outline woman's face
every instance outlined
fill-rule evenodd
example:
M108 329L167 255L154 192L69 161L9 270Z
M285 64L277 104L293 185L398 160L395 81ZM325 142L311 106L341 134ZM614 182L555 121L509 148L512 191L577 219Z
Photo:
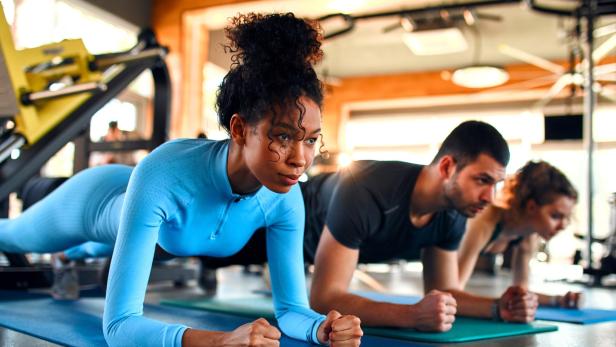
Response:
M567 226L575 204L575 200L564 195L560 195L550 203L540 206L531 200L527 206L527 215L532 226L533 231L540 235L544 240L548 241Z
M301 125L303 130L298 126L299 116L299 110L293 107L288 114L278 117L273 125L271 117L266 117L254 126L249 127L244 146L246 164L254 177L263 185L274 192L287 193L304 172L312 164L321 130L321 114L319 106L313 101L306 97L300 97L299 102L305 109Z

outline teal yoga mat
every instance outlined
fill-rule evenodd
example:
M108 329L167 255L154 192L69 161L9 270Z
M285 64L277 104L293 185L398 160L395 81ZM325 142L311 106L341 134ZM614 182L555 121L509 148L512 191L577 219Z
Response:
M411 329L375 328L364 328L365 334L403 339L412 341L449 343L454 342L466 342L494 338L552 331L557 331L557 326L538 323L524 324L509 323L459 317L455 322L451 330L443 333L421 332ZM270 298L258 297L244 297L240 298L181 300L163 300L161 304L180 307L227 313L249 317L257 317L274 318L273 306Z
M539 307L536 314L536 319L541 320L563 322L578 324L592 324L612 321L616 321L616 310L611 310L588 308L576 309L572 309L548 307ZM422 299L418 296L406 296L368 292L354 292L357 294L376 301L380 301L404 304L413 304Z

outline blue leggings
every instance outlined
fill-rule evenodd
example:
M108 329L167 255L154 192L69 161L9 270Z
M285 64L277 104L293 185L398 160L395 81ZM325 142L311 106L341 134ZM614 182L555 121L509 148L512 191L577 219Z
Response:
M121 165L108 165L85 170L72 177L46 197L32 206L15 219L0 219L0 251L15 253L45 253L62 251L86 243L85 245L69 251L67 255L72 259L77 259L93 252L110 253L115 243L125 191L132 171L132 167Z
M70 249L64 251L64 255L71 260L81 260L91 258L108 257L112 256L114 244L110 244L95 242L90 241L74 247L68 248Z

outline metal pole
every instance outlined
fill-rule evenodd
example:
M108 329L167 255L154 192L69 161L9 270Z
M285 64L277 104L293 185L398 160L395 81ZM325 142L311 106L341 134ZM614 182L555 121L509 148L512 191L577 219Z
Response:
M124 54L114 55L110 57L104 57L98 58L94 61L95 67L99 69L103 69L115 64L128 63L136 61L153 57L157 57L164 58L168 51L164 48L160 47L158 48L152 48L141 51L137 53L130 53Z
M592 259L593 225L593 195L594 190L593 181L593 153L594 149L593 126L593 118L596 101L595 91L593 90L594 80L594 63L592 59L592 53L594 41L593 33L594 29L594 14L596 10L596 0L587 0L588 10L586 14L586 39L583 43L583 48L585 61L584 68L585 77L584 82L584 87L585 91L584 96L584 142L588 157L587 178L588 189L587 200L587 212L588 216L587 231L587 240L588 268L593 268Z
M14 135L13 133L10 137L0 144L0 163L1 163L10 156L13 150L22 147L26 142L24 137L20 135Z
M58 90L48 90L37 92L29 93L22 95L22 104L29 105L34 102L39 101L60 97L83 93L86 92L99 92L106 91L107 87L104 83L96 82L89 82L68 86Z

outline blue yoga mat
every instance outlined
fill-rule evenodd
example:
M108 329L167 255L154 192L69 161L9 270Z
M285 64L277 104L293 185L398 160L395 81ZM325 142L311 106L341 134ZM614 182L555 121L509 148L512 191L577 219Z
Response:
M0 325L5 327L55 343L70 346L107 346L102 331L102 316L104 304L104 298L84 298L77 301L56 301L45 295L20 294L10 293L0 293ZM145 305L144 314L150 318L168 322L181 323L191 326L214 330L232 330L241 325L250 321L249 319L225 315L206 313L195 314L187 310L172 309L153 305Z
M107 346L102 333L102 316L104 304L104 298L83 298L77 301L69 302L62 302L53 300L47 295L33 294L18 292L0 291L0 326L58 344L69 346L83 347L103 347ZM155 305L144 305L144 314L149 318L171 323L180 323L191 327L210 330L230 331L254 319L231 315L171 307L166 307ZM362 346L373 347L379 346L404 347L424 346L386 338L370 336L362 338ZM313 345L283 336L281 340L281 345L291 347L305 347Z
M590 324L603 322L616 321L616 310L608 310L587 308L579 309L572 309L545 307L539 307L536 314L536 319L541 320L563 322L579 324ZM413 304L418 302L422 298L418 296L406 296L386 294L371 292L354 292L357 294L376 301L382 301L403 304Z
M548 307L541 307L537 310L536 319L541 320L563 322L579 324L589 324L613 321L616 321L616 310L608 310L587 308L577 309L556 308Z

